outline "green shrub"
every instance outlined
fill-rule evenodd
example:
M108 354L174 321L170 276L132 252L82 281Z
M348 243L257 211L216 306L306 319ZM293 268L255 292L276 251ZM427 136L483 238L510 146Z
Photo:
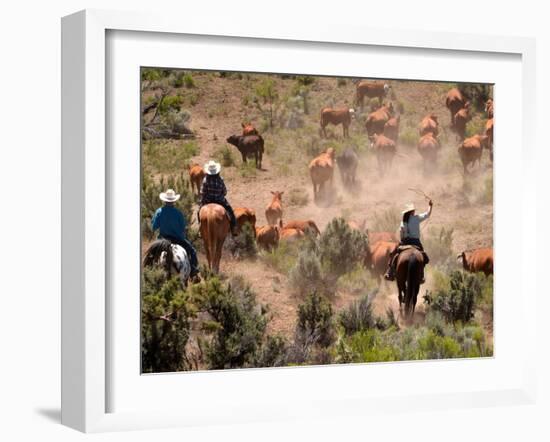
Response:
M318 345L322 347L327 347L333 342L335 337L334 333L333 314L332 307L325 297L315 292L307 296L304 303L298 306L298 316L296 330L296 341L300 344L307 347L314 345Z
M158 106L159 106L159 113L162 115L166 114L171 111L179 112L183 103L182 97L178 95L172 96L165 96L161 101Z
M296 79L297 83L302 86L308 86L313 84L314 82L315 84L316 78L313 76L297 76Z
M249 160L245 163L242 163L239 168L239 173L241 177L246 178L255 177L257 174L257 169L254 160Z
M376 281L376 279L371 276L370 272L366 269L362 263L358 263L353 270L341 276L337 282L337 287L339 290L347 292L353 295L360 295L371 294L377 291L378 287Z
M338 87L342 87L347 85L347 80L344 78L341 77L337 78L337 85Z
M192 286L192 291L200 310L207 312L212 320L202 322L202 329L211 335L211 339L204 342L206 362L209 369L239 368L253 366L256 359L256 354L262 342L267 320L263 313L258 311L254 293L242 278L233 278L226 286L216 277L212 277Z
M184 141L186 140L170 140L154 139L152 140L144 141L142 151L142 166L144 175L165 174L169 174L179 172L186 168L189 160L200 152L198 143L194 140Z
M345 309L340 312L338 319L339 324L343 327L345 334L349 336L357 332L364 331L376 327L376 320L373 313L371 303L368 296L364 296L358 301L354 301Z
M142 272L141 313L141 346L142 372L147 373L169 372L187 369L186 358L186 345L189 339L190 331L189 318L194 314L187 304L188 296L182 289L181 282L177 276L166 282L165 270L155 267L153 268L144 268Z
M320 237L318 249L319 257L324 270L328 276L338 277L354 269L356 265L363 257L367 247L367 240L366 235L350 228L344 218L334 218L328 225Z
M191 88L195 87L195 81L193 77L190 73L185 73L182 80L183 80L183 84L184 84L186 88Z
M485 129L485 122L480 118L473 118L466 124L465 137L469 137L473 136L477 134L483 134Z
M301 251L294 266L291 270L289 276L289 281L291 285L298 293L302 294L309 293L323 289L324 284L321 271L321 263L317 255L310 250L306 249Z
M256 243L255 234L252 227L249 223L243 224L243 226L238 236L233 238L227 242L229 249L234 256L245 258L251 258L257 256L258 250Z
M236 165L236 160L233 149L226 145L222 146L215 150L214 156L221 164L224 167L230 167Z
M180 88L184 85L184 81L185 71L175 71L172 77L172 86L176 88Z
M493 202L493 193L494 195L493 186L493 177L491 173L491 176L486 177L483 183L483 185L482 190L478 197L478 202L482 204L492 204Z
M478 276L459 271L453 271L450 276L449 282L450 290L439 290L434 293L427 291L424 301L429 305L430 309L440 312L448 322L460 321L466 323L473 319L476 303L480 299L482 286Z
M284 337L278 336L273 336L269 335L257 353L254 367L279 367L287 365L288 361L288 344Z
M289 242L280 242L279 245L270 251L261 251L260 256L263 262L277 271L282 274L288 275L291 270L295 265L298 254L297 244Z
M309 202L309 195L307 191L303 188L293 188L289 191L288 200L288 206L301 207L307 206Z
M406 145L412 147L416 147L418 143L419 139L419 135L417 129L413 128L405 128L399 131L399 141L401 144Z

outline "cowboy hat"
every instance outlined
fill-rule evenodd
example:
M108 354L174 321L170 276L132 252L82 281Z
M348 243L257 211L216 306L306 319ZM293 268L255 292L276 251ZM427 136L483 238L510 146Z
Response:
M408 203L410 204L406 204L403 211L402 210L402 214L407 214L405 213L411 212L415 210L415 207L413 203Z
M174 190L173 189L169 189L165 192L160 193L159 197L162 201L167 202L173 202L177 201L180 197L180 194L176 194Z
M209 175L215 175L219 173L221 169L221 165L215 161L211 160L205 164L204 167L204 172Z

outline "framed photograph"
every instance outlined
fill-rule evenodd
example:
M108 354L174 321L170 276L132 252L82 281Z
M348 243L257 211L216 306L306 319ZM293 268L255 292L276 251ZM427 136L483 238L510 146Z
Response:
M528 173L534 160L534 42L529 39L331 27L330 37L314 25L286 32L264 25L237 33L227 24L198 19L183 26L171 17L86 10L62 19L62 174L62 423L85 432L365 414L374 412L530 403L535 393L533 322L528 305L535 305L536 283L527 276L533 246L522 240L535 223L534 177ZM510 213L508 201L521 208Z

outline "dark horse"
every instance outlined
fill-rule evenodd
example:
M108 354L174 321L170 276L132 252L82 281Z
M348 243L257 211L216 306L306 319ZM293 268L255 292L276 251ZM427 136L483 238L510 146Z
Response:
M405 317L411 317L414 313L423 273L424 263L423 253L414 247L411 247L401 252L398 258L396 268L396 280L397 284L400 310L401 311L403 302L405 305Z

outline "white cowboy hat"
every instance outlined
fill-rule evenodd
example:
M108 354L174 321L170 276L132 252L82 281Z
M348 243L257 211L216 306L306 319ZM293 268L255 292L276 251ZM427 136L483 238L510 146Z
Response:
M165 192L160 193L159 197L162 201L167 202L173 202L177 201L180 197L180 194L176 194L174 190L173 189L169 189Z
M402 210L402 214L406 214L407 213L415 210L415 207L413 203L408 203L410 204L406 204L403 211Z
M204 172L209 175L215 175L219 173L221 169L221 165L215 161L211 160L205 164L204 167Z

